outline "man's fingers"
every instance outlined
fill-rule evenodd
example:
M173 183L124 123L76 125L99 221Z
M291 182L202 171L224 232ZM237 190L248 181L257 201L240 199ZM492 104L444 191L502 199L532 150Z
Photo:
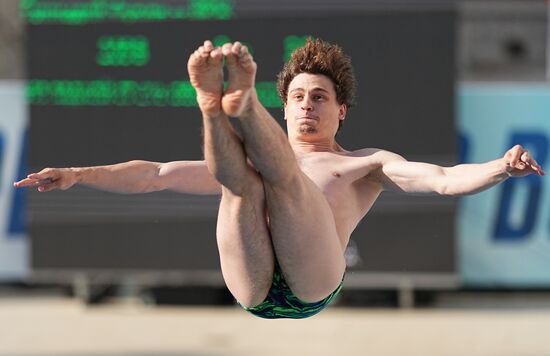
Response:
M16 187L25 187L36 186L53 183L53 179L49 178L41 179L26 178L24 179L14 183L15 188Z
M529 152L530 151L524 151L521 155L520 160L528 164L532 165L534 160L532 158Z
M507 168L508 173L514 176L524 176L533 173L535 173L541 176L545 176L545 172L535 159L534 159L529 151L525 149L520 145L516 145L510 149L505 155L507 162L508 167ZM514 170L520 171L522 172L514 172Z
M36 180L52 178L51 177L52 174L50 172L46 172L42 173L40 172L38 173L33 173L28 175L27 178L33 179Z
M511 149L510 155L511 153L510 162L510 166L515 167L517 167L519 161L522 153L522 149L521 146L517 145Z
M521 152L521 154L518 162L516 166L520 169L524 169L528 167L534 172L540 175L543 175L541 167L538 164L532 157L529 151L525 150L521 147L520 148L519 152Z
M543 176L544 174L544 172L540 169L534 166L530 165L528 166L528 170L532 173L536 174L540 176Z
M530 166L534 171L540 175L544 175L544 173L541 166L539 165L537 161L532 158L531 154L527 151L525 151L521 156L521 161L525 162L525 164Z
M48 192L57 188L57 184L53 183L49 183L51 184L45 184L41 185L37 188L39 192Z
M545 173L541 166L540 166L536 160L532 159L531 158L531 163L530 165L531 167L538 175L543 176L545 175Z
M542 167L536 160L532 160L533 163L532 164L538 169L536 170L543 171Z
M47 180L45 179L55 180L60 177L60 172L58 169L52 168L46 168L37 173L32 173L27 176L29 178L37 180Z
M37 188L39 192L45 192L53 190L59 188L62 181L63 180L56 180L48 178L46 179L40 180L38 184L38 188Z
M14 187L20 188L25 187L37 187L41 191L48 191L56 188L62 180L62 174L61 170L53 168L45 168L39 172L33 173L28 174L26 178L19 180L21 181L14 182Z
M26 187L31 186L35 184L36 180L30 178L26 178L19 181L15 182L14 181L14 186L17 187Z
M19 187L36 186L40 184L49 183L57 179L59 175L58 175L54 169L47 168L37 173L32 173L28 174L26 178L14 183L14 186Z

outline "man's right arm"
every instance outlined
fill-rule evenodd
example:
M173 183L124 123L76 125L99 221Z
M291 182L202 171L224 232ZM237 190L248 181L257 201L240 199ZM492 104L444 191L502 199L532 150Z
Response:
M221 190L220 185L210 173L207 168L205 161L178 161L163 163L136 160L112 165L89 167L67 168L47 168L37 173L29 174L25 179L14 183L14 187L36 187L41 193L57 189L65 190L77 184L83 185L106 191L129 194L136 193L145 193L163 190L169 190L192 194L220 194Z

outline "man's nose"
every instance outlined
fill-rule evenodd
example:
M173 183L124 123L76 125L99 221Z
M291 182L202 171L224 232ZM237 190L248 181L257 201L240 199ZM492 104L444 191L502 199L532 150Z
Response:
M302 102L301 108L303 109L301 110L309 111L313 110L313 106L311 101L310 99L306 97Z

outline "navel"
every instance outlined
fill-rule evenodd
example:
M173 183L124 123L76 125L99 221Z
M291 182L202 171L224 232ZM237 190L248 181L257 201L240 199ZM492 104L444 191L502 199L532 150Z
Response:
M341 176L341 174L337 172L333 172L332 175L335 177L340 178Z

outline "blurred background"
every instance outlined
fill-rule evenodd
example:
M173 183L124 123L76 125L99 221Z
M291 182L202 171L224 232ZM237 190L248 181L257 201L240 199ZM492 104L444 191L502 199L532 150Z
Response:
M249 46L258 64L257 91L262 102L282 125L282 106L275 89L276 76L292 52L310 36L338 43L352 59L359 85L357 99L337 140L346 148L379 147L399 153L408 159L445 165L493 160L515 144L523 144L545 168L550 148L550 46L549 3L543 0L397 1L280 0L276 2L244 0L0 0L0 355L196 355L333 354L366 355L550 355L544 333L550 326L550 209L547 177L516 178L478 195L458 199L384 193L353 235L346 253L348 268L344 290L330 309L306 321L263 322L239 310L223 284L214 237L218 198L165 192L137 195L119 195L80 187L44 194L29 190L13 189L12 182L42 168L101 165L136 159L159 161L202 159L200 116L186 70L187 56L207 38L218 45L238 39Z

